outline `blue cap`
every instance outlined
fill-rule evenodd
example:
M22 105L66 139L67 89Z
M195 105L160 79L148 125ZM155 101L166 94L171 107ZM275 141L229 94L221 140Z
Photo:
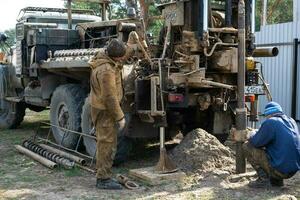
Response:
M269 102L265 107L264 115L266 116L278 113L281 113L282 115L283 111L281 107L278 103L271 101L273 102Z

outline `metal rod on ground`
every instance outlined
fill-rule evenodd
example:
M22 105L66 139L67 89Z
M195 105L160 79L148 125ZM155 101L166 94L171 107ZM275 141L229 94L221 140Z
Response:
M17 150L19 152L37 161L47 167L51 169L53 169L57 167L57 164L56 163L49 160L29 150L24 147L23 147L19 145L15 145L15 147Z
M245 96L245 43L245 4L244 0L239 0L238 7L238 36L239 40L238 45L238 99L236 113L236 128L239 133L243 134L242 132L247 129L246 128L246 119ZM246 170L246 161L244 156L242 147L243 143L244 142L240 141L236 143L236 173L244 173Z
M26 139L23 143L23 146L28 149L50 160L59 164L65 168L68 169L74 168L75 164L74 162L67 159L55 153L50 152L40 146L36 144L31 141L27 140Z
M59 145L53 142L52 142L49 140L39 137L38 136L39 141L41 141L47 143L48 143L55 146L56 147L69 151L84 157L89 159L93 159L93 157L89 156L86 155L79 152L77 152L73 150Z
M82 169L95 174L96 172L96 171L87 167L77 164L76 165L76 166Z
M66 152L55 148L47 145L45 144L40 144L41 147L49 151L57 154L63 157L67 158L76 162L77 163L82 164L80 165L85 165L86 163L86 161L82 158L79 157Z

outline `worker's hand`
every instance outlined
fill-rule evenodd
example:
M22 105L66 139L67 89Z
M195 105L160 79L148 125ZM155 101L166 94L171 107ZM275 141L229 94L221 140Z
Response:
M97 135L96 134L96 129L93 125L92 129L91 129L89 134L93 136Z
M117 124L116 125L118 133L122 132L125 128L126 126L126 120L124 116L121 120L117 121Z
M232 128L230 131L231 136L234 141L239 142L244 142L248 140L249 138L248 130L237 130L236 128Z
M119 121L118 121L116 125L118 134L119 136L126 135L128 131L129 124L131 119L131 115L127 113L126 113L124 118L123 118Z

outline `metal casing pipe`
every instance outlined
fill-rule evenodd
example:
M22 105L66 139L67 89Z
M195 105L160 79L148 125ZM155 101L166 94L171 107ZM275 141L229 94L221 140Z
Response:
M37 161L47 167L51 169L53 169L57 167L57 164L56 163L49 160L29 150L24 147L23 147L19 145L15 145L15 147L17 150L19 152Z
M198 20L197 28L198 34L198 39L201 40L203 39L203 34L206 32L208 32L208 0L202 0L198 1Z
M225 21L226 27L232 27L232 0L226 0L225 5Z
M251 17L251 32L254 33L255 33L255 15L256 11L255 13L256 4L256 0L252 0L252 4Z
M63 157L67 158L76 162L77 163L82 164L80 165L85 165L86 163L85 159L83 159L79 157L66 152L55 148L47 145L45 144L40 144L41 147L51 152L59 155Z
M255 57L274 57L278 55L279 53L279 49L276 47L258 47L260 48L256 48L254 51L252 56Z
M75 165L74 161L70 161L70 160L63 157L55 153L50 152L38 145L29 140L25 140L23 143L23 146L28 149L50 160L63 166L64 168L69 169L73 168Z
M68 19L68 29L72 29L72 14L71 1L73 0L67 0L67 5Z
M237 85L238 91L237 98L236 121L236 128L241 134L245 129L246 131L246 123L247 117L246 119L245 97L245 57L246 45L245 36L246 38L245 29L245 4L244 0L239 0L238 7L238 41L239 39L238 46L238 81ZM244 173L246 170L246 162L242 147L243 143L243 142L240 141L236 143L236 172L239 173Z

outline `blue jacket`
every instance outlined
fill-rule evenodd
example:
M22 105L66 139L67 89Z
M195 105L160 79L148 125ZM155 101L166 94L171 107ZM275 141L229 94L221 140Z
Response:
M300 170L300 137L299 130L295 121L285 115L278 115L265 120L262 124L261 127L255 134L250 137L249 141L253 146L258 148L265 147L271 166L280 172L287 174L296 172Z

